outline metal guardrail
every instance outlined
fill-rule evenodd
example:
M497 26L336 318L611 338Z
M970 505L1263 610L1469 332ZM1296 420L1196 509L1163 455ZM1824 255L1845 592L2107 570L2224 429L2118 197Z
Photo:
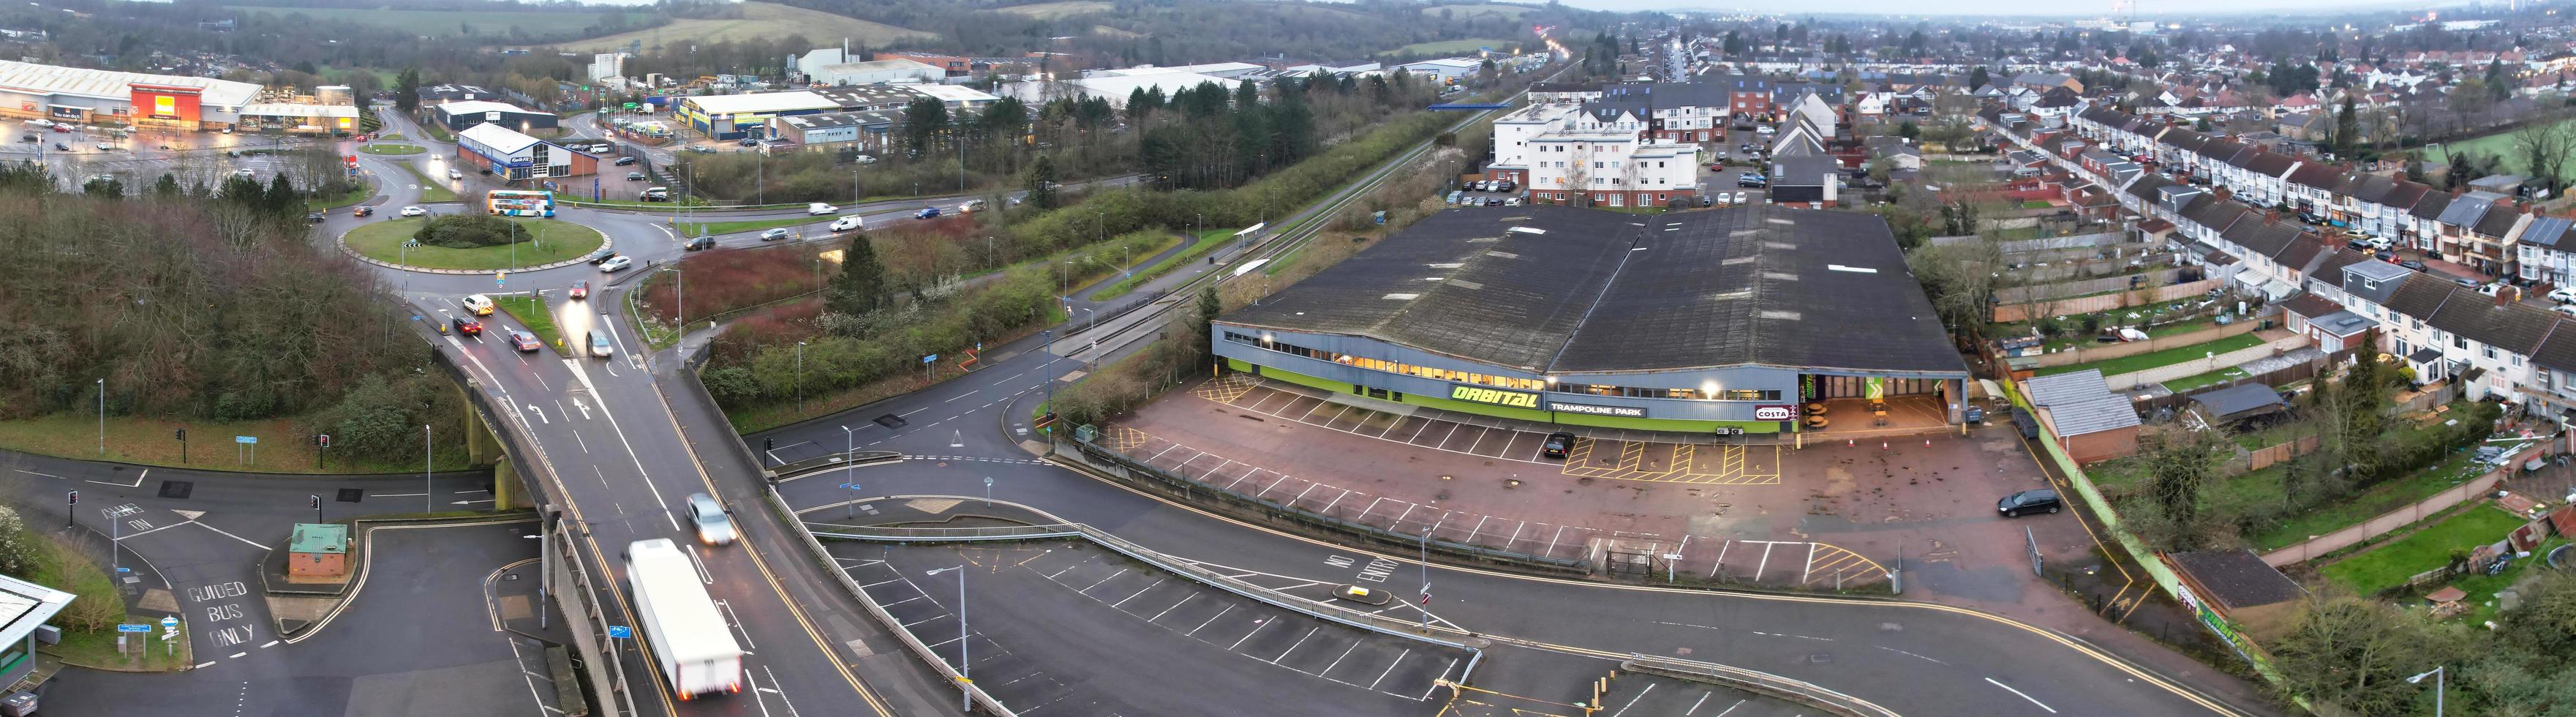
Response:
M839 563L822 545L815 534L808 530L772 484L765 488L764 493L774 510L789 519L784 521L800 539L813 558L882 625L897 637L913 655L920 659L952 685L962 684L969 693L972 702L991 714L1001 717L1018 717L1016 713L986 692L982 686L967 680L952 666L946 663L851 578L846 571L839 568Z
M859 527L850 531L813 535L855 540L884 540L902 542L926 540L1016 540L1075 535L1155 567L1250 599L1363 630L1469 651L1472 657L1457 681L1464 682L1481 659L1482 648L1468 641L1477 639L1450 628L1424 628L1418 623L1333 604L1302 599L1154 551L1081 523L999 528L937 528ZM947 537L924 538L918 532L954 531ZM1455 634L1458 640L1431 636L1431 632ZM975 531L985 531L985 535L966 537Z
M1807 682L1720 664L1637 654L1633 654L1620 664L1623 670L1724 685L1785 699L1846 717L1898 717L1898 713L1870 702Z
M1178 476L1097 445L1077 440L1057 443L1055 453L1076 458L1094 466L1126 473L1115 477L1183 492L1185 502L1197 504L1204 496L1235 507L1262 511L1264 515L1284 518L1313 527L1378 542L1391 547L1416 548L1477 562L1508 565L1538 572L1589 576L1592 568L1586 560L1542 556L1496 549L1442 538L1425 538L1298 508L1281 505L1224 488ZM1076 450L1063 450L1068 444Z
M1007 540L1022 540L1082 536L1083 532L1079 527L1063 524L1048 525L984 527L929 527L853 526L853 531L814 532L817 538L902 542L953 542Z

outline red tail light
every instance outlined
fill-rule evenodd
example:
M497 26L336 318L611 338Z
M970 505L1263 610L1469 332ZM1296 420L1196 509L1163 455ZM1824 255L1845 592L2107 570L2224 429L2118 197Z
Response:
M729 687L729 691L733 693L739 693L741 690L741 683L737 681L730 684Z

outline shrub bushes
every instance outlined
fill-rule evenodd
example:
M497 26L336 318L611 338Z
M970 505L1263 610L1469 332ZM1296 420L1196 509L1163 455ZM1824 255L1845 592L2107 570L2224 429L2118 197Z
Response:
M513 223L495 215L481 213L433 214L413 235L414 240L426 245L454 248L470 248L507 245L517 239L525 238L527 233L518 231Z

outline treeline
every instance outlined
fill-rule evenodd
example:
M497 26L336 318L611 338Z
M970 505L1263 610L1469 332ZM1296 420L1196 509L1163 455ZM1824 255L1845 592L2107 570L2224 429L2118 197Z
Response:
M926 2L919 0L781 0L785 4L935 33L939 39L903 42L894 47L945 51L980 56L1015 56L1041 45L1071 56L1070 67L1126 66L1141 63L1168 65L1243 60L1282 55L1297 59L1360 60L1409 44L1470 38L1512 39L1529 37L1531 25L1597 21L1613 14L1588 12L1558 5L1534 6L1522 13L1428 11L1425 4L1376 0L1348 3L1239 2L1224 0L1116 0L1100 11L1039 16L998 11L1022 1Z
M423 344L393 324L374 277L344 257L308 242L299 199L287 188L282 204L257 182L243 179L197 194L166 181L134 198L58 193L40 166L9 164L0 172L0 250L14 262L7 281L0 281L0 417L20 418L66 411L93 411L102 385L109 414L232 421L288 416L335 408L360 387L379 387L380 408L417 427L419 397L436 393L406 383L427 364ZM355 439L347 447L364 452L375 446Z
M1144 125L1149 118L1168 113L1172 120L1149 129L1141 140L1139 160L1151 184L1160 188L1228 188L1272 168L1298 162L1315 151L1318 141L1314 119L1305 105L1303 85L1295 82L1276 83L1273 101L1263 104L1257 84L1245 79L1231 94L1215 82L1205 82L1165 99L1159 89L1135 91L1128 100L1127 111L1133 125ZM1381 89L1388 83L1380 76L1370 80Z

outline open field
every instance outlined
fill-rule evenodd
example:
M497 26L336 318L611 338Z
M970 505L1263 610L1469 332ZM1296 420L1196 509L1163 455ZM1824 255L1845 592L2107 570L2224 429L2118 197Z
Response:
M1469 38L1465 39L1417 43L1380 53L1382 55L1392 56L1417 54L1422 55L1449 55L1475 52L1481 47L1503 50L1514 44L1514 40Z
M504 41L517 29L533 36L554 36L576 34L599 23L603 13L597 10L571 11L496 12L486 10L464 11L339 8L313 8L236 5L228 8L249 13L264 13L282 17L298 14L318 20L357 23L413 32L432 37L454 37L462 35L470 28L472 36Z
M2450 154L2464 152L2499 156L2501 160L2496 168L2499 174L2528 174L2522 152L2518 150L2511 130L2470 139L2427 146L2426 153L2428 164L2446 162ZM2576 122L2576 118L2560 121L2561 126ZM2436 165L2428 166L2428 170L2437 169Z
M1436 16L1447 10L1450 18L1462 20L1487 15L1496 15L1517 18L1536 8L1528 6L1481 4L1449 4L1426 7L1422 11L1423 15Z
M387 220L362 226L349 232L343 239L350 248L371 258L425 268L477 270L512 269L523 266L534 266L585 256L605 243L600 233L594 229L564 221L540 219L515 219L530 240L518 242L519 247L514 253L510 245L490 246L463 249L438 246L421 246L403 250L402 246L427 219L421 217Z
M1047 2L999 8L1000 12L1043 20L1048 20L1080 14L1108 12L1115 7L1112 3L1099 0L1068 0L1060 2Z
M661 27L583 40L566 44L569 49L586 51L619 49L639 40L648 51L656 46L677 47L691 44L706 45L718 42L773 38L796 34L812 37L849 38L855 42L872 46L881 46L904 40L933 38L933 34L818 11L761 2L744 2L744 19L708 20L682 19Z

